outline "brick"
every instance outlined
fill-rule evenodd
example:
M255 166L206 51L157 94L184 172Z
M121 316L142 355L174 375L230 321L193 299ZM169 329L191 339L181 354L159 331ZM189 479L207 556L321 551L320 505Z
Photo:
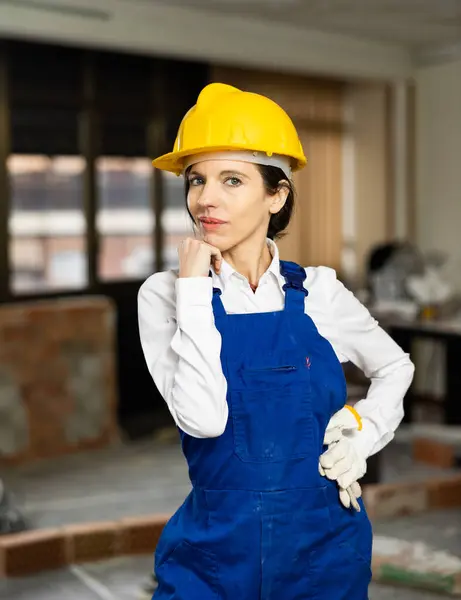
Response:
M427 482L429 499L429 505L431 509L443 509L461 507L461 476L456 476L454 477L440 480L434 479Z
M384 484L368 485L364 486L363 493L364 502L369 516L373 519L407 515L422 512L429 509L429 492L426 482L415 482L413 483L404 483Z
M75 563L90 562L113 557L119 554L121 550L121 531L118 522L98 522L67 526L63 528L67 544L68 562Z
M417 438L413 440L412 447L412 454L415 461L442 468L450 468L455 466L456 459L454 447L449 444L427 438Z
M5 398L7 393L17 396L18 411L7 408L8 436L13 448L0 449L0 466L29 463L40 459L57 457L84 449L103 448L118 439L115 343L115 306L107 298L81 298L75 299L51 299L20 304L4 305L0 306L0 390ZM19 421L16 413L23 415Z
M7 577L21 576L64 567L67 563L66 541L63 531L59 529L48 529L7 535L0 537L0 576Z
M122 532L122 554L140 554L153 553L164 527L171 515L147 515L145 516L130 518L126 518L119 521Z
M435 509L444 509L461 507L461 475L442 479L436 478L418 482L368 485L363 487L363 498L368 513L371 519L408 515Z

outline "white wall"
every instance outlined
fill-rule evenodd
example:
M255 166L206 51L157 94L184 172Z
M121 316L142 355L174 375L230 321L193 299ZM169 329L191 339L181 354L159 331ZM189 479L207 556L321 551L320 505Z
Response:
M271 24L242 17L220 16L197 12L189 9L156 4L155 0L144 1L126 0L58 0L41 4L56 4L61 12L49 12L33 6L34 0L29 0L29 6L0 3L0 36L20 37L99 47L117 48L144 53L186 57L224 64L241 65L344 77L394 78L407 75L412 68L408 52L394 45L357 40L346 36L308 31L281 24ZM75 10L79 6L88 12L79 16Z
M417 213L417 241L425 251L435 249L444 251L461 261L461 59L452 62L418 68L416 75L416 191ZM461 291L461 262L458 271L458 285Z

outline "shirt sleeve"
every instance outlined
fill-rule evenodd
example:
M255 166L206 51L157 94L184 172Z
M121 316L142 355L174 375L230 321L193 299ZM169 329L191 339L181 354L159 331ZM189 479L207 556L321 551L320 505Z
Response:
M393 439L394 434L404 415L403 400L413 378L414 366L410 358L379 325L366 308L336 277L334 270L328 269L330 273L327 289L330 311L330 316L334 323L332 343L346 361L350 361L363 371L371 381L367 396L356 403L355 408L362 418L363 426L362 430L351 435L351 440L365 458L379 451Z
M138 296L138 315L140 339L148 369L176 424L186 433L197 438L217 437L223 433L228 420L227 383L222 370L220 357L221 347L221 336L215 326L212 305L212 283L209 277L178 278L174 272L153 274L141 287Z

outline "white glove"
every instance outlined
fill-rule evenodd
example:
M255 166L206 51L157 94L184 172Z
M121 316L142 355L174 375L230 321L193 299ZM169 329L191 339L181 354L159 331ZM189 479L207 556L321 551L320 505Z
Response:
M355 482L345 490L339 487L339 495L340 501L344 507L349 508L352 506L357 512L362 512L358 501L362 494L362 490L360 484L357 482Z
M357 412L351 406L345 406L334 414L331 418L327 426L324 438L324 445L329 446L331 443L340 441L343 436L343 431L360 431L362 427L361 419Z
M327 478L338 482L339 487L345 490L364 475L366 472L366 461L357 451L352 443L347 437L343 437L340 441L336 442L329 446L328 450L320 456L320 465L323 469Z
M357 501L362 492L357 480L366 473L366 460L360 456L349 439L343 435L355 430L359 431L362 426L360 417L352 407L346 406L332 416L325 432L324 443L329 449L320 457L319 466L319 471L321 475L338 482L340 501L347 508L353 506L355 510L360 511L360 506Z

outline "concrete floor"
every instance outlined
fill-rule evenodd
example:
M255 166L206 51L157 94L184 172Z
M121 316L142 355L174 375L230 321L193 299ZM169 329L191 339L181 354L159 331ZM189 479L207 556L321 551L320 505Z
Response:
M177 442L163 443L153 440L145 440L96 452L67 457L50 462L4 471L2 476L32 526L37 528L100 520L108 520L157 512L172 512L180 505L190 489L185 462ZM21 579L0 581L0 600L133 600L139 597L140 586L152 570L153 556L121 558L105 562L75 566L69 569ZM452 510L374 523L375 533L404 539L425 541L461 556L461 510ZM453 471L434 469L414 464L409 453L409 444L394 442L383 451L383 481L393 481L450 475ZM400 589L373 584L370 590L370 600L436 600L442 597L415 590Z
M115 519L158 512L167 513L179 507L190 489L186 465L178 444L167 445L148 440L90 453L64 457L57 460L6 471L2 476L7 487L11 491L33 528L38 528L58 526L63 524Z

